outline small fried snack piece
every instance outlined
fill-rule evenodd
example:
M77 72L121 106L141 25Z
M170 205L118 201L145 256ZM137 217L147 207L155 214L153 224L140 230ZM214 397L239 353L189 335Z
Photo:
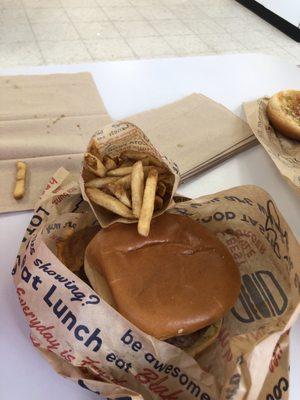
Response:
M107 172L107 176L121 176L119 177L130 174L132 171L133 166L129 166L127 167L121 167L111 170Z
M25 187L26 171L27 167L25 162L21 161L18 161L16 164L17 170L16 177L16 181L13 195L15 199L20 199L24 196L25 192Z
M146 153L132 150L127 150L123 152L122 152L120 157L123 159L127 159L136 160L136 161L141 160L147 157L149 160L149 164L160 167L162 166L162 163L154 157Z
M122 177L118 179L114 182L116 185L120 185L119 184L125 188L125 189L129 189L131 186L131 174L129 174L127 175Z
M85 158L85 164L87 169L92 172L96 175L100 177L104 177L106 173L106 169L101 160L92 154L90 153L85 153L84 160Z
M138 218L139 218L142 205L144 190L144 173L143 168L142 161L137 161L133 166L131 178L131 187L132 207L132 211L134 216Z
M100 145L98 141L94 138L93 137L91 144L89 148L89 153L93 155L98 158L100 157Z
M153 168L149 171L145 186L142 206L138 223L138 233L143 236L148 236L149 234L150 226L154 208L155 195L156 191L158 176L157 169Z
M107 171L117 168L117 163L116 165L115 159L114 161L111 157L107 156L104 156L103 158L103 162L105 167Z
M103 178L96 178L89 181L85 183L85 187L89 187L100 188L107 185L108 184L110 184L114 182L119 178L115 177L105 177Z
M110 184L108 185L107 186L108 190L118 199L124 204L128 207L131 208L131 201L125 189L122 185L118 184L119 185L114 184Z
M114 197L110 195L105 193L99 189L95 188L87 188L86 193L89 199L93 202L111 211L116 214L121 216L125 218L134 219L134 217L131 210L120 201L118 200Z

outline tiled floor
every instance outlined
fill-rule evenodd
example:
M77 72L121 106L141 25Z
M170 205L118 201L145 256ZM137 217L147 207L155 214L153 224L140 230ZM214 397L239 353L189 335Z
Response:
M258 52L275 55L300 64L300 45L271 26L233 0L0 0L0 67L23 65L55 64L102 60L111 60L228 53Z

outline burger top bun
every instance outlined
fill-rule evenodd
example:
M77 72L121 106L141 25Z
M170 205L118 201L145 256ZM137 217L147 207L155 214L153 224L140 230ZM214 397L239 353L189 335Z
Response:
M207 326L223 316L234 304L240 289L240 278L239 271L232 257L224 245L218 240L214 234L189 217L166 213L152 220L150 233L147 238L139 235L134 224L116 223L97 233L86 249L86 259L89 270L95 271L94 277L102 288L104 277L111 292L114 305L121 314L143 331L159 339L165 339L179 335L186 335ZM94 288L95 282L91 282Z
M272 96L269 101L267 107L267 114L270 121L274 127L276 129L282 134L293 139L300 140L300 91L290 90L285 90L287 91L282 91Z

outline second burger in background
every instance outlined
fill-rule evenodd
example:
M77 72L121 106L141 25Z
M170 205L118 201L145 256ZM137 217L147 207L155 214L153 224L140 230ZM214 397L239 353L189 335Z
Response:
M147 238L138 234L135 224L116 223L96 234L87 247L85 255L85 272L94 290L121 314L144 332L181 348L194 357L213 341L220 328L222 319L234 304L240 292L240 276L238 268L228 250L216 236L197 222L185 216L166 213L152 220L150 233Z
M269 101L267 107L267 115L273 126L276 129L283 135L290 138L300 141L300 91L292 90L287 90L276 93L272 96Z

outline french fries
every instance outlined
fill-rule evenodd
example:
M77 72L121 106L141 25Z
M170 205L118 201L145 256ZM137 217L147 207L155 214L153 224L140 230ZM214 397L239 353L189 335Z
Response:
M116 156L107 155L101 156L101 152L98 143L94 140L85 156L84 170L89 174L83 174L86 180L85 185L85 192L90 201L104 208L121 217L132 220L138 220L137 228L139 235L148 236L152 217L154 211L162 210L169 199L173 187L174 177L164 164L153 156L144 152L127 150Z
M145 187L142 206L138 223L138 233L143 236L149 236L150 225L154 209L155 196L158 177L158 173L156 169L152 168L149 172L145 185Z
M120 167L126 167L134 165L133 164L133 162L128 160L127 160L125 161L124 161L120 163Z
M115 160L114 160L108 156L104 156L103 158L103 162L106 169L107 170L109 171L110 170L117 168L117 164L116 164Z
M122 152L120 157L123 159L127 159L136 160L136 161L141 160L145 158L148 158L149 162L150 163L154 166L156 166L160 167L161 165L161 163L154 157L146 153L142 152L135 151L131 150L127 150L123 152Z
M104 177L106 173L106 169L101 160L92 154L90 153L85 153L85 164L87 169L91 172L100 177Z
M130 208L131 206L131 201L128 195L128 194L123 186L119 184L111 184L107 185L108 190L118 199L125 205Z
M115 184L119 184L123 186L125 189L129 189L131 186L131 174L124 176L120 178L115 181Z
M127 175L132 173L132 166L128 166L130 167L122 167L111 170L107 172L107 176L119 176L119 177Z
M107 176L121 176L119 177L126 175L131 174L133 169L133 166L128 166L126 167L121 167L111 170L107 172ZM148 173L153 167L153 165L142 166L144 172L146 175L146 177ZM164 168L160 167L155 167L159 174L163 174L167 171ZM142 164L142 160L138 160L141 161Z
M92 140L91 146L90 144L89 152L96 157L99 157L100 155L100 146L98 142L94 137Z
M24 196L25 192L26 168L27 169L26 163L22 161L18 161L16 164L17 171L16 176L16 181L14 190L13 195L16 200L20 199Z
M131 189L132 203L132 207L133 215L138 218L139 218L142 205L144 189L144 175L143 166L141 161L137 161L133 166L131 178Z
M85 184L86 187L91 187L100 188L107 185L112 183L116 181L119 178L115 177L105 177L103 178L99 178L93 179Z
M86 188L86 193L90 200L99 205L111 211L116 214L121 216L125 218L134 219L134 217L131 210L120 201L114 197L109 195L105 193L99 189L95 188Z

